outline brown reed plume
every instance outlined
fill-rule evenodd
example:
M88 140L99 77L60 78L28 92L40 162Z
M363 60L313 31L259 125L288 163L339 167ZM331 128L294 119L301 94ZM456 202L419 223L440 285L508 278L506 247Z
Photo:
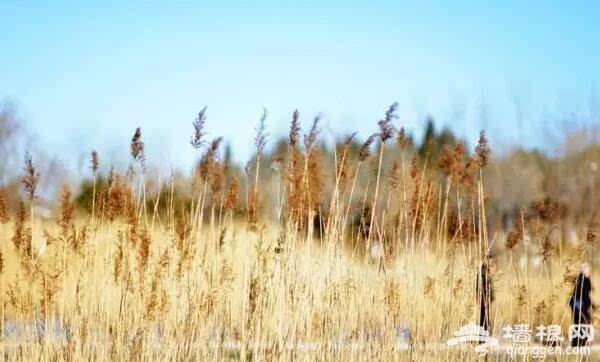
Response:
M237 178L233 177L229 183L224 207L229 211L234 212L238 209L239 205L239 183Z
M26 152L25 157L24 175L21 180L24 190L29 199L32 200L35 198L35 194L39 183L40 173L36 171L36 168L34 167L32 155L28 152Z
M81 255L82 249L85 244L88 234L86 225L78 229L75 224L75 206L72 200L72 194L70 188L65 185L62 189L60 201L60 216L57 222L59 227L59 235L58 239L62 241L64 248L69 247L74 252Z
M219 149L223 139L222 137L217 137L211 141L210 145L202 157L199 163L198 168L198 174L202 180L209 180L214 173L215 172L214 168L219 166L215 164L219 161L218 160Z
M457 143L453 149L443 148L441 157L438 160L438 168L448 177L452 177L459 173L461 169L461 164L463 157L465 153L465 145L462 143Z
M377 122L380 129L380 132L379 132L382 142L386 143L385 142L393 137L395 129L392 123L394 119L398 118L396 113L398 106L398 102L394 102L388 109L385 114L384 118Z
M485 131L481 130L480 135L477 146L476 145L475 151L477 158L478 163L480 167L484 167L488 162L489 158L491 154L491 149L489 145L489 142L485 134Z
M478 163L476 159L472 157L468 157L466 161L462 165L459 169L458 174L458 180L459 184L467 190L471 192L475 189L475 183L474 181L475 171Z
M113 221L121 217L125 217L132 214L135 215L135 202L134 193L130 185L123 181L122 177L117 172L112 172L110 178L109 187L106 196L106 216L109 221Z
M131 140L130 147L130 152L133 160L136 161L143 162L144 158L144 148L145 146L142 140L142 135L141 128L137 127Z
M8 222L9 218L5 198L2 192L0 192L0 224L4 224Z
M410 143L410 141L406 135L406 131L405 131L404 127L401 127L399 131L398 130L397 138L396 138L398 146L403 150L407 148Z
M370 158L371 152L370 147L380 135L379 133L375 133L371 135L370 135L361 147L359 151L359 160L360 162L364 162L369 156Z
M217 138L213 139L200 161L198 168L198 172L201 179L209 183L211 190L213 204L217 203L219 195L222 185L223 165L219 160L219 149L223 140L222 136Z
M311 127L309 133L304 135L304 140L305 152L308 154L315 148L320 131L319 126L320 121L322 117L321 113L316 115L314 119Z
M300 129L299 112L300 111L296 110L293 113L292 117L292 121L290 127L289 139L289 143L290 147L294 148L298 146L298 140L301 128Z
M147 215L146 190L145 176L146 172L145 145L142 139L142 132L140 127L137 127L131 140L130 145L130 151L133 162L129 165L128 174L132 183L135 175L134 163L138 163L140 169L141 175L139 178L139 185L136 194L136 206L138 209L138 219L143 217L145 225L147 224L146 215Z
M197 149L201 148L204 144L204 138L206 134L204 130L205 123L206 119L206 112L207 108L206 106L199 112L197 117L192 124L194 129L194 133L191 138L190 143L193 147Z
M321 204L321 195L323 184L319 157L319 153L317 149L317 140L320 132L319 125L322 116L319 114L314 118L310 129L308 133L304 134L303 143L303 150L299 145L300 126L299 113L297 110L293 114L290 129L288 152L289 157L288 172L287 178L289 183L288 200L288 210L289 220L299 228L309 225L309 219L316 214Z
M94 174L98 172L99 168L99 158L98 153L96 150L92 150L91 153L90 164L90 168Z
M115 180L116 176L116 172L113 165L111 165L107 177L107 181L108 187L111 187L113 184Z

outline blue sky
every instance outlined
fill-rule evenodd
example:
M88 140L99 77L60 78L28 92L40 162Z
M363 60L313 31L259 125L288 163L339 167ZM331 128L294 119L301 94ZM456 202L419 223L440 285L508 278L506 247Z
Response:
M396 2L219 2L219 7L196 2L133 2L103 1L92 7L81 2L53 1L52 6L7 0L0 3L0 97L16 102L22 116L36 135L38 146L65 154L68 163L76 164L82 153L96 147L105 158L126 158L129 138L136 126L143 126L149 161L188 168L195 156L190 146L191 123L198 110L208 105L207 127L211 136L223 135L233 146L236 159L244 162L252 150L253 129L264 105L269 111L268 125L273 135L285 134L292 110L299 108L306 127L317 112L324 114L324 139L356 130L364 137L375 130L377 120L394 100L400 103L398 123L418 135L428 113L469 140L475 140L480 128L485 128L498 148L521 143L531 147L544 147L550 136L575 119L580 125L591 124L593 111L600 111L600 97L596 94L600 75L600 5L596 2L529 2L505 1L500 8L468 2L428 2L422 5Z

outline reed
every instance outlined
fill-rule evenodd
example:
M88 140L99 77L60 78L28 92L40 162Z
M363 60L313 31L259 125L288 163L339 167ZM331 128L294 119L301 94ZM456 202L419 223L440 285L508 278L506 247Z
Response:
M591 258L599 240L597 214L585 214L576 230L581 240L572 245L557 239L570 221L564 199L549 197L521 205L506 218L511 224L506 232L491 222L499 211L490 206L499 155L492 156L488 135L481 132L476 147L468 149L463 139L442 144L434 135L418 148L403 127L396 131L398 105L393 103L377 123L377 132L357 142L356 132L335 142L330 149L322 140L323 117L318 113L303 130L299 110L292 113L288 137L267 149L266 109L257 122L254 138L255 153L243 171L229 160L223 137L207 138L205 106L194 121L190 145L198 155L190 177L172 171L169 182L154 181L145 157L146 147L139 127L129 141L130 172L113 167L103 176L97 151L90 154L90 167L94 180L91 215L76 206L76 187L62 186L51 221L36 215L34 204L46 202L37 165L27 153L21 186L25 197L16 208L10 191L0 191L0 277L2 281L2 323L37 323L45 332L27 332L22 341L7 341L3 348L6 360L340 360L461 361L475 358L475 353L439 347L460 327L476 320L479 306L476 298L477 273L485 262L495 290L490 317L494 325L557 322L567 330L569 318L560 298L568 294L578 270L572 266ZM65 333L57 338L50 332L53 328ZM146 201L154 202L153 211L146 210ZM314 342L314 351L301 349ZM145 219L152 214L151 228ZM353 351L349 346L365 346Z

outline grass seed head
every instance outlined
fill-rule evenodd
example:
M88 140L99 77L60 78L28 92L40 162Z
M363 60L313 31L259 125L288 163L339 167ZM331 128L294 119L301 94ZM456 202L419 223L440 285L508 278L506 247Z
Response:
M300 122L299 117L300 115L298 110L294 110L292 117L292 121L290 125L289 141L290 147L295 148L298 146L298 140L300 132Z
M206 134L204 130L205 123L206 119L206 112L207 108L206 106L198 113L197 117L192 124L194 129L193 135L191 138L190 143L193 147L197 149L201 148L204 144L204 138Z
M30 153L26 151L25 158L24 175L21 181L25 192L31 201L34 199L40 176L39 172L37 172L35 166L34 168L33 159Z
M268 113L266 108L263 108L263 113L256 128L255 127L256 133L255 140L254 140L258 156L260 157L263 153L266 145L269 134L266 130L266 121Z
M234 177L230 182L228 187L227 194L225 202L225 207L227 210L234 211L238 209L239 199L239 184L238 179Z
M394 102L388 109L383 119L381 119L378 123L380 130L379 134L381 138L382 142L386 143L385 142L393 137L395 130L392 121L398 117L395 113L398 107L398 102Z
M310 130L308 134L304 136L304 141L305 149L307 153L310 153L316 144L317 139L320 132L319 127L319 123L321 119L321 115L319 113L314 119Z
M485 134L485 131L481 130L479 140L475 150L477 156L477 160L480 167L484 167L488 163L491 153L491 149L489 145L489 142Z
M96 173L98 171L99 167L99 159L98 152L95 150L94 149L91 153L90 165L90 169L91 169L93 173Z
M373 143L379 135L380 134L376 133L368 137L364 144L361 147L359 151L359 160L362 162L366 160L371 155L371 151L370 148Z
M139 162L142 168L142 170L145 169L145 155L144 151L145 145L142 139L142 135L141 128L137 127L131 140L130 147L130 151L132 158L134 162Z
M404 127L401 127L399 131L396 140L397 138L398 147L399 145L400 149L405 150L408 146L410 142L410 141L407 136Z

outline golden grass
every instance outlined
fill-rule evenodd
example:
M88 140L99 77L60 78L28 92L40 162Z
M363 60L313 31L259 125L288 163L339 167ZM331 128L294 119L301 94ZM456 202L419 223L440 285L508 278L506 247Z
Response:
M148 262L140 272L140 252L129 245L119 246L125 240L119 236L127 225L116 223L98 229L88 240L84 251L78 255L67 249L67 264L58 279L53 298L45 313L40 315L42 297L46 292L39 276L34 282L23 281L17 256L7 237L12 231L12 224L1 226L5 268L1 278L3 291L12 290L21 298L15 304L5 302L4 319L25 324L41 319L50 324L59 322L70 333L67 339L48 334L42 338L31 333L16 340L6 337L3 346L7 359L50 360L179 360L239 358L241 353L257 360L329 359L393 360L461 360L472 353L437 348L461 326L478 319L475 287L478 258L474 246L454 249L446 259L424 247L409 254L400 253L384 274L376 265L365 265L352 259L344 250L330 248L290 235L284 251L276 252L278 229L266 229L261 233L249 232L234 224L218 249L219 235L208 230L195 243L196 252L187 271L182 275L177 273L177 255L172 233L163 229L152 231ZM560 323L565 331L570 324L570 315L565 305L570 286L562 281L566 269L574 264L567 257L555 258L539 267L524 270L502 255L493 264L495 295L491 315L495 331L505 324L521 322L534 325ZM58 243L48 246L44 254L36 259L42 270L60 262L64 251ZM398 349L397 328L407 325L412 333L412 345L409 350ZM39 250L43 229L58 233L57 226L38 223L34 226L34 250ZM122 263L121 275L116 282L113 273L115 263ZM28 309L17 303L32 303Z
M432 145L423 145L421 158L410 145L402 128L396 138L401 158L388 157L386 142L394 137L395 103L378 123L379 131L354 148L353 135L335 151L328 165L318 146L320 116L315 117L302 145L299 111L293 113L289 141L277 157L276 188L269 192L260 171L267 137L264 112L257 128L256 157L246 166L246 179L238 180L220 154L221 137L207 144L203 139L206 107L198 114L190 144L202 152L194 170L188 202L176 203L174 178L151 199L149 193L141 128L137 128L130 142L132 163L125 178L111 168L106 183L96 183L100 156L92 152L93 190L91 215L77 214L69 188L63 188L56 221L35 218L36 191L40 176L30 155L26 155L23 182L28 204L22 202L14 220L9 220L7 206L0 201L0 267L3 329L2 348L6 360L255 360L348 360L453 361L472 360L477 356L472 348L447 348L445 342L462 326L479 320L478 272L483 262L488 266L494 295L490 310L491 334L500 338L502 325L521 323L537 325L560 324L565 332L571 323L566 303L581 261L592 261L597 237L593 218L574 246L551 237L563 226L561 204L548 199L514 214L515 222L510 232L489 233L484 177L491 151L483 131L472 157L461 142L442 150L436 160L431 159ZM501 350L489 355L495 360L509 359ZM377 157L371 157L371 145L378 144ZM160 196L165 207L159 211Z

